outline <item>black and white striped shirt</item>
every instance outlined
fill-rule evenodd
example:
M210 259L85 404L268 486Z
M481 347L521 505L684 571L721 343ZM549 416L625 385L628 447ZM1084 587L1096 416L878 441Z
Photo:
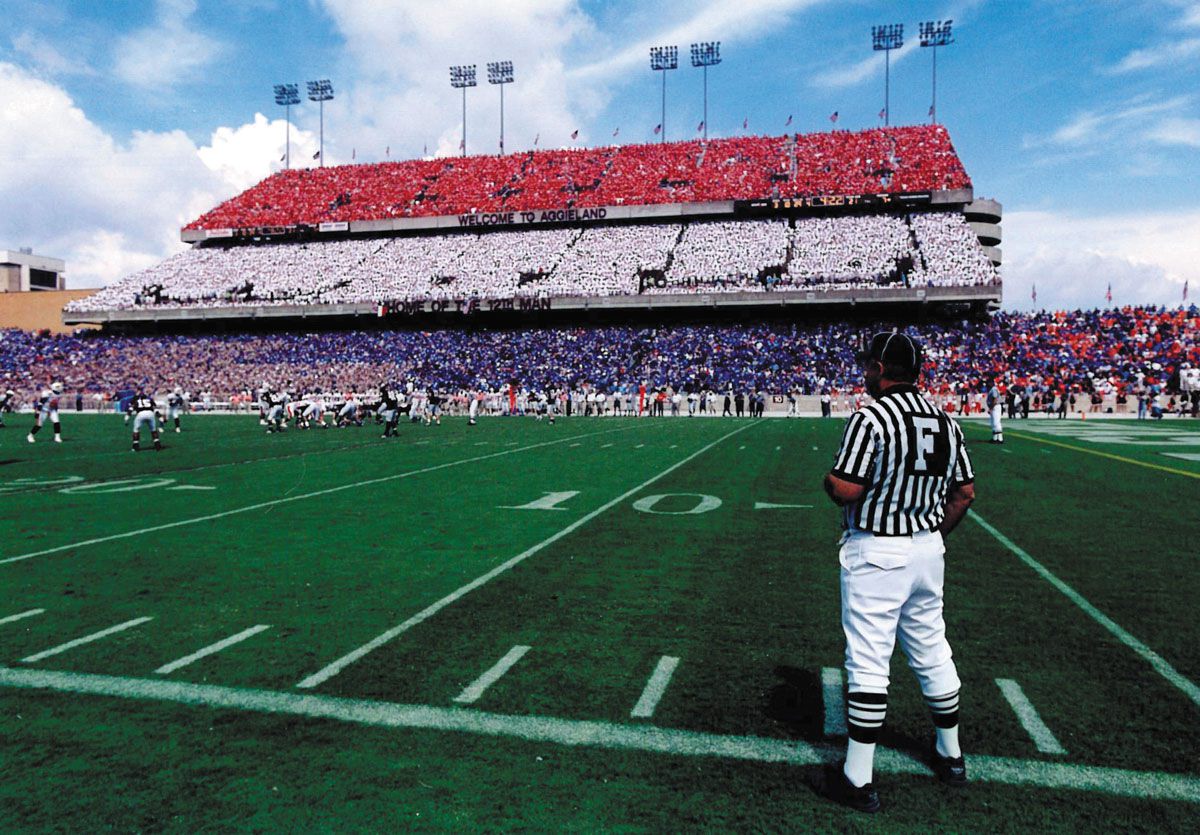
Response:
M945 502L951 486L973 482L974 475L960 427L941 410L930 403L910 384L890 386L875 402L849 417L831 474L841 479L867 487L859 501L844 506L843 526L849 531L862 530L881 535L905 535L936 529L944 517Z

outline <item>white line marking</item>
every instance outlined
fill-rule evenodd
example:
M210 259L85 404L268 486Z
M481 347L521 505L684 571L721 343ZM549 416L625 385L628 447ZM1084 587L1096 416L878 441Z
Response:
M168 674L203 658L221 651L270 628L270 625L257 625L199 650L189 655L159 667L154 672L161 675Z
M1178 459L1190 461L1200 461L1200 453L1177 453L1163 452L1162 455Z
M678 446L678 444L673 444L669 446L669 449L676 449Z
M213 486L185 485L180 485L166 488L168 490L199 491L209 491L217 489Z
M0 624L4 624L17 621L29 617L38 615L44 613L44 609L39 608L25 611L20 613L8 616L0 619Z
M747 446L743 445L739 447L739 450L745 450Z
M154 619L151 617L141 617L114 626L98 632L87 635L22 659L22 663L32 663L67 651L74 648L103 638L139 625Z
M781 446L776 446L775 449L776 452L781 451Z
M829 737L846 736L848 732L846 722L846 710L843 690L844 686L843 672L841 668L823 668L821 677L824 706L824 736Z
M564 511L568 508L555 506L578 495L580 491L559 491L557 492L547 492L540 498L519 506L499 506L499 509L515 509L538 510Z
M601 446L601 448L609 448L613 446L614 446L614 444L610 442Z
M213 520L283 504L360 488L365 486L387 482L492 458L563 443L575 437L583 437L629 431L629 427L625 427L534 444L518 449L502 451L444 463L418 469L297 495L262 502L221 512L73 543L44 550L1 559L0 564L11 563L54 553Z
M584 516L547 538L501 564L427 607L420 612L299 682L296 687L313 688L339 673L342 669L432 616L444 608L562 538L566 536L606 511L706 452L721 442L751 425L747 424L721 437Z
M646 444L642 443L635 446L635 449L640 449L644 447L646 446L644 445Z
M581 446L583 444L577 443L573 443L569 446L573 448Z
M1145 660L1162 676L1179 689L1196 704L1200 706L1200 687L1181 674L1168 662L1116 623L994 527L973 511L967 511L973 519L1013 553L1113 635Z
M1043 721L1019 685L1015 680L998 678L995 681L1005 698L1016 714L1019 721L1031 738L1039 752L1049 754L1066 754L1066 751Z
M662 656L658 662L639 699L629 715L635 718L650 718L662 697L679 662L679 657Z
M509 671L532 647L522 645L515 645L509 652L500 659L497 663L464 689L453 701L466 704L472 703L479 699L487 689Z
M746 761L812 765L835 762L845 754L842 745L813 745L800 741L741 735L725 735L654 726L491 713L469 708L425 706L333 697L324 695L242 689L158 679L143 679L0 667L0 686L49 690L335 720L377 727L430 729L576 746L652 752L680 756L704 756ZM973 754L970 760L973 781L1100 792L1121 796L1200 803L1200 776L1120 769ZM879 773L928 775L932 772L913 755L879 747L874 765Z
M814 507L808 504L785 504L765 502L755 502L754 507L755 510L771 509L806 509Z

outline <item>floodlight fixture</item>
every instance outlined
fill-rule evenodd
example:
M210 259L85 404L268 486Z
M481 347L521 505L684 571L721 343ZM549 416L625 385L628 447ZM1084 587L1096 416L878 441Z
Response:
M936 78L937 74L937 47L949 45L954 42L952 34L952 19L943 21L926 21L919 24L920 40L920 47L932 47L932 100L929 113L932 123L937 124L936 96L937 90Z
M883 111L886 128L890 123L890 51L903 47L903 23L872 26L872 47L874 51L885 51L885 106Z
M460 149L462 156L466 157L466 88L477 86L476 77L476 65L471 65L457 65L449 67L451 87L462 90L462 139L460 143Z
M285 166L290 170L290 106L299 104L300 100L298 84L293 83L274 85L274 93L276 105L285 106Z
M678 69L678 46L670 46L650 47L650 63L652 71L662 72L662 101L661 120L659 126L659 131L663 144L666 140L665 110L666 88L666 71Z
M320 129L319 162L320 168L324 165L323 142L323 108L324 102L334 99L332 84L328 79L307 82L307 89L308 99L319 103L320 111Z
M501 156L505 153L504 142L504 85L514 82L514 73L512 61L500 61L487 63L488 83L500 86L500 139L499 148Z
M707 72L709 67L721 63L720 46L720 41L692 43L690 49L692 66L702 68L703 72L703 115L701 124L704 140L707 140L708 121L707 116Z

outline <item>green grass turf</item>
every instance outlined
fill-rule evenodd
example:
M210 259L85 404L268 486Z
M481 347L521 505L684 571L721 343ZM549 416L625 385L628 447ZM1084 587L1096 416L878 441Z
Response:
M267 436L252 418L195 417L162 453L130 454L119 418L66 416L67 443L27 445L17 419L0 436L0 559L377 479L391 479L175 528L72 548L0 566L0 617L37 607L46 613L0 626L0 665L445 706L517 643L532 650L471 707L482 711L639 725L628 715L661 655L682 659L651 723L668 728L819 742L822 734L821 668L841 666L836 547L838 516L819 488L840 436L841 420L562 420L555 427L521 418L402 428L401 439L383 442L374 427ZM813 768L539 743L450 732L364 727L340 722L45 691L0 689L0 805L4 831L532 829L629 831L866 829L871 830L1189 829L1200 805L980 782L956 794L918 776L878 775L887 813L865 821L814 796L804 785ZM963 737L969 753L1195 775L1200 708L969 519L949 540L946 599L949 633L964 684ZM967 422L978 476L978 513L1192 681L1200 680L1194 547L1199 479L1094 455L1088 449L1200 475L1200 463L1165 457L1163 451L1200 452L1200 435L1191 421L1075 423L1068 437L1041 421L1011 422L1004 447L986 445L986 425ZM296 690L299 680L741 426L746 427L308 691ZM931 732L914 680L897 651L885 745L917 752ZM1069 754L1040 755L993 682L1016 678ZM684 493L716 495L722 506L703 515L653 515L632 508L640 496ZM164 677L155 668L257 623L272 629ZM146 624L30 665L22 657L142 615ZM134 486L125 479L172 479L163 487L125 492L63 494L54 479L106 489ZM580 491L557 511L509 510L552 491ZM811 504L811 509L754 510L755 502ZM674 496L656 509L686 510L695 500Z

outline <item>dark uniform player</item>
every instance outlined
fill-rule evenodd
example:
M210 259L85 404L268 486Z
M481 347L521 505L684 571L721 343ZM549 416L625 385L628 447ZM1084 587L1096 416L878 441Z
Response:
M819 788L831 798L862 811L877 812L880 799L871 784L875 746L886 716L890 660L897 636L917 678L932 715L937 737L930 761L939 779L951 786L966 785L966 769L958 739L959 679L946 636L943 616L944 536L962 519L974 497L973 473L959 426L918 392L916 385L924 358L920 346L903 333L880 333L860 357L867 390L876 400L849 417L833 468L825 479L826 492L843 510L843 534L840 548L842 620L846 641L849 740L845 764L829 770Z
M377 409L377 413L382 419L384 423L384 431L383 438L395 437L400 413L397 395L389 384L382 384L380 388L380 399Z
M143 425L149 425L155 450L160 452L162 448L158 432L156 406L154 401L139 387L136 394L131 400L127 409L127 420L131 417L133 421L132 436L132 449L135 453L140 450L140 443L141 429Z

